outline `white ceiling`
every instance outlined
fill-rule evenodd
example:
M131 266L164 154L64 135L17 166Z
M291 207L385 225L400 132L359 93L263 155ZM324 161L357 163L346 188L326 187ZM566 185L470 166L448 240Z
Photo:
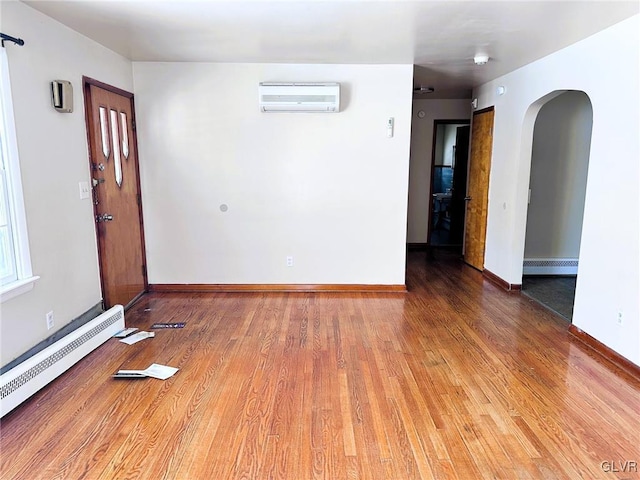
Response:
M472 87L493 79L577 41L637 13L640 9L637 1L442 1L282 0L225 1L221 0L115 0L25 1L27 4L92 39L134 61L277 63L410 64L416 64L414 84L434 86L436 91L427 98L467 98ZM475 66L472 59L476 53L487 53L492 60L483 67ZM16 37L20 32L9 32Z

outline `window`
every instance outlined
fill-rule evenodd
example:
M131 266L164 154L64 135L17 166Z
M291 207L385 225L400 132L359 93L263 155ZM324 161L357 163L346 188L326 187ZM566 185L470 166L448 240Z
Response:
M0 285L4 285L14 282L17 278L17 271L15 259L15 249L13 243L13 234L11 226L10 215L8 191L9 182L7 176L8 170L6 149L5 130L4 125L0 123L0 148L1 154L0 177ZM4 101L2 105L4 108Z
M13 115L13 109L7 59L5 49L0 47L0 231L0 301L5 301L31 289L34 281L39 278L32 275L29 251L19 163Z

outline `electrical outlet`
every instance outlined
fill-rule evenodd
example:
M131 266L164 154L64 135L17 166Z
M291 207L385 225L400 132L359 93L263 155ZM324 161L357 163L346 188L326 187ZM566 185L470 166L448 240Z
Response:
M287 267L293 267L293 256L287 256L286 259L286 263Z
M46 314L46 319L47 329L49 330L53 328L54 326L54 315L53 311L51 311Z
M623 324L623 313L622 311L618 311L617 316L617 324L620 326L624 325Z

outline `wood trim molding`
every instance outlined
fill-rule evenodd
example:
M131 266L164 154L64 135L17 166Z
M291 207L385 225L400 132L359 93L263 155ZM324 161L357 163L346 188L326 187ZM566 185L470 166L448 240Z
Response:
M505 290L509 292L515 293L519 293L522 288L522 284L511 284L506 281L500 277L485 268L482 273L484 277L492 283Z
M88 85L93 85L124 97L132 99L134 96L134 94L122 89L108 84L92 78L91 77L83 76L83 85L86 90Z
M640 367L616 352L579 328L572 324L569 327L569 333L585 345L593 350L611 363L637 378L640 379Z
M301 292L305 293L314 292L344 292L348 293L363 292L386 293L407 293L406 285L379 285L357 284L149 284L149 292L153 293L168 292L175 293L179 292L218 293L257 292Z
M410 251L424 251L428 249L428 243L426 242L414 242L410 243L407 243L407 250Z

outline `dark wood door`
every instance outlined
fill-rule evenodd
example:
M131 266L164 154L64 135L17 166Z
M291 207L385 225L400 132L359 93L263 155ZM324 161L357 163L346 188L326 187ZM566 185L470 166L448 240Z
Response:
M463 242L464 223L465 215L465 201L467 181L469 146L470 126L466 125L456 129L456 144L453 171L451 206L450 244L461 246Z
M93 195L103 299L106 308L119 304L128 306L147 289L147 284L142 216L133 95L85 77L84 81L87 127L93 183Z
M478 270L484 270L484 261L488 202L488 194L489 178L492 150L494 109L493 108L474 113L471 134L471 145L469 163L468 183L466 201L465 240L464 247L464 261Z

